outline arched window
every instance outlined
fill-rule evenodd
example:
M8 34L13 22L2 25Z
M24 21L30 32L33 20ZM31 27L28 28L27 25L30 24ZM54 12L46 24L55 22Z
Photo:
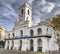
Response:
M42 32L41 27L40 29L39 27L37 31L39 36L40 34L41 36Z
M12 34L13 38L15 35L13 32Z
M30 51L33 51L34 47L33 49L33 40L31 38L30 43Z
M47 27L47 31L48 33L48 29Z
M28 16L30 13L28 9L28 11Z
M23 14L23 8L21 11L21 14Z
M22 47L22 40L20 40L20 44L19 49L20 51Z
M40 39L38 39L38 47L42 47L42 40Z
M10 34L9 32L8 37L10 40Z
M42 40L40 39L38 39L38 51L42 51Z
M30 36L33 37L34 35L34 31L32 30L30 30Z
M29 46L33 46L33 40L31 38L30 43L31 45Z
M11 50L12 48L13 50L14 45L14 41L12 40Z
M7 49L9 49L9 41L7 41Z
M12 39L12 44L14 47L14 41Z
M20 45L22 48L22 40L20 40Z
M21 31L21 36L23 36L23 31L21 29L20 33Z

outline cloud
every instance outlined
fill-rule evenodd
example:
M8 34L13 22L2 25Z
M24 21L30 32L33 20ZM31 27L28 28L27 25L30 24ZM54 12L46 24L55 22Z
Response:
M56 6L60 7L60 4L59 4Z
M46 4L46 1L44 0L42 0L41 3L41 4L45 5L43 4Z
M2 3L2 1L10 4L15 2L17 0L0 0Z
M53 9L54 9L55 5L54 3L48 3L44 6L43 7L41 10L44 12L50 13Z
M60 10L57 10L55 13L55 15L60 14Z
M2 15L10 19L11 21L13 18L17 18L18 16L18 15L15 10L11 7L12 6L8 4L4 2L3 1L4 9L3 8L4 13ZM14 16L12 19L11 15Z
M27 1L29 4L33 4L31 3L35 0L28 0Z
M3 27L5 27L8 29L11 27L12 28L13 27L13 24L18 17L18 15L15 10L12 7L9 3L3 1L1 1L2 4L2 7L0 9L2 9L0 10L1 13L0 13L0 25L2 25ZM7 28L7 25L9 28ZM3 24L5 24L3 25ZM2 10L2 11L1 10ZM10 26L11 25L11 26ZM10 27L9 26L10 26Z
M13 28L15 20L18 18L18 11L19 13L18 7L19 7L24 3L26 2L32 6L32 12L33 10L32 14L33 12L32 18L33 16L33 22L37 24L37 23L41 21L41 18L43 20L47 18L49 18L55 16L55 14L60 12L60 0L0 0L0 25L1 25L8 29L9 30ZM5 23L5 24L4 25L4 23Z

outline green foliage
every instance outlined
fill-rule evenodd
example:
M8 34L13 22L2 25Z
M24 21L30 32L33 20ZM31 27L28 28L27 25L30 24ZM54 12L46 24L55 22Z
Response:
M57 14L52 20L51 22L55 29L57 31L59 31L60 29L60 14ZM58 36L56 42L58 45L60 49L60 36ZM60 34L59 32L58 32L56 33L59 34Z
M57 15L57 16L53 18L51 22L55 28L56 29L60 29L60 15L59 17L60 14Z
M4 48L5 43L6 42L1 40L0 42L0 46L3 46Z

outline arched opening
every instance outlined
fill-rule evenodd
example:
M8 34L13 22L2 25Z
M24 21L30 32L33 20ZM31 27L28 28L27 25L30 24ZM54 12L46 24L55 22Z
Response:
M20 33L21 31L21 36L23 36L23 31L21 29Z
M13 38L15 35L13 32L12 34Z
M21 9L21 14L23 14L23 9Z
M9 49L9 40L7 43L7 49Z
M48 27L46 30L46 34L48 34Z
M12 44L11 49L13 49L14 45L14 41L12 39Z
M20 43L19 50L23 49L22 48L22 40L20 40Z
M27 16L26 21L29 21Z
M30 12L29 11L28 9L28 16Z
M47 31L48 33L48 29L47 27Z
M30 37L33 37L34 35L34 31L32 30L30 30Z
M42 32L41 28L38 28L37 33L38 31L38 36L42 34Z
M10 39L10 32L8 35L8 39Z
M34 50L33 45L33 40L31 38L30 43L30 51L33 51Z
M38 51L41 51L42 53L42 40L40 39L38 39Z

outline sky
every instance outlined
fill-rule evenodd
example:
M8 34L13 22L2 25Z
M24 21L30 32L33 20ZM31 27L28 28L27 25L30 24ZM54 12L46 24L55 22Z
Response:
M39 20L42 20L54 17L56 14L60 13L60 0L0 0L0 26L4 27L5 29L10 31L11 30L12 30L14 26L14 22L16 21L17 18L18 20L19 8L22 4L27 2L32 8L32 14L33 22L36 23L41 21Z

